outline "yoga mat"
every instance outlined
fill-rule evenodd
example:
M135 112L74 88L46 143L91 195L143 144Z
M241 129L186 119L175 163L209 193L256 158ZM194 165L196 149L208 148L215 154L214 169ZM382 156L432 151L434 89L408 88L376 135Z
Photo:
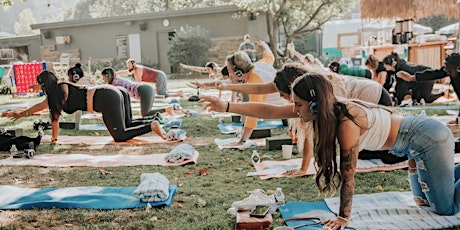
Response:
M322 220L335 217L335 215L327 206L325 201L309 202L298 202L290 202L278 207L283 219L286 220L294 218L319 218ZM323 225L315 224L319 222L316 220L294 220L290 221L286 221L286 225L290 227L296 227L295 230L305 230L322 229ZM301 226L306 225L308 226Z
M77 208L100 209L128 209L132 208L145 207L147 203L143 202L139 199L133 196L133 192L136 190L137 186L129 187L109 187L87 186L78 187L56 188L23 188L5 185L0 187L0 209L21 209L44 208ZM169 196L167 200L160 202L151 202L151 206L171 206L172 199L177 190L177 185L169 185Z
M80 124L79 126L79 130L94 130L96 131L107 130L106 126L104 125L106 124Z
M384 193L366 194L360 194L353 197L352 211L349 225L357 229L442 229L456 226L460 226L460 213L450 216L441 216L416 206L411 192L382 192ZM339 202L339 197L324 199L330 210L338 212Z
M170 143L174 143L179 141L170 141L164 140L158 136L139 136L125 142L115 142L111 136L67 136L59 135L56 144L83 144L94 145L98 144L102 145L109 144L121 144L119 145L125 144L138 145L147 144ZM51 136L45 135L42 140L42 144L47 144L51 143Z
M215 142L220 150L225 149L233 149L244 150L248 148L251 148L262 147L266 145L265 139L251 139L246 141L243 145L227 146L226 144L239 141L239 138L234 137L236 138L231 138L223 139L217 138L216 137Z
M253 165L257 172L251 172L247 173L247 176L260 176L260 179L264 180L274 178L284 177L283 173L290 170L296 169L300 169L302 158L297 158L293 159L279 161L264 161L258 164ZM385 164L379 159L364 160L358 159L356 171L357 172L388 171L399 169L407 168L407 161L402 162L395 164ZM314 175L316 174L314 158L312 159L306 175ZM460 163L460 154L455 154L454 159L455 163Z
M220 123L222 124L218 124L218 126L220 133L225 134L231 134L236 133L242 129L243 124L241 123ZM283 124L281 120L270 120L268 121L258 121L257 127L255 128L264 129L283 128L284 128Z
M30 166L53 167L74 167L78 166L97 167L108 167L131 166L147 165L170 166L179 166L197 162L199 156L199 152L195 152L192 159L177 163L167 162L163 159L167 154L132 155L99 155L77 154L37 154L32 159L22 158L14 158L10 157L2 160L0 160L0 165L7 166Z

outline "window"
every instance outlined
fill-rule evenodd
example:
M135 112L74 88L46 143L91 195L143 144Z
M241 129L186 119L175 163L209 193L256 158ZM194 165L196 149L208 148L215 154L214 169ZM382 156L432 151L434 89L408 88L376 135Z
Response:
M14 59L14 54L13 49L0 49L0 60L9 60Z
M122 35L118 35L120 36L116 36L116 46L117 58L119 59L123 59L128 57L127 52L127 40L126 36Z

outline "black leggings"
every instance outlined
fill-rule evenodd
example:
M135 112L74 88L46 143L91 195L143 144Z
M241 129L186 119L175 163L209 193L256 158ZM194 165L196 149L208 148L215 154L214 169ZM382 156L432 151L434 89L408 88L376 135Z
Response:
M434 82L433 80L429 81L408 82L401 79L397 78L396 82L395 91L395 96L398 100L398 103L401 103L404 99L405 95L409 94L411 89L412 89L411 95L413 100L419 102L424 99L426 103L431 103L445 94L443 92L435 94L432 93Z
M380 105L388 106L392 106L392 100L391 96L388 91L384 88L382 88L381 95L380 99L378 103Z
M137 136L150 132L151 128L150 123L145 125L145 122L139 121L133 121L132 118L131 107L129 94L127 93L126 89L106 86L108 87L96 89L93 99L93 107L94 111L102 113L103 120L110 134L116 142L121 142L129 140Z

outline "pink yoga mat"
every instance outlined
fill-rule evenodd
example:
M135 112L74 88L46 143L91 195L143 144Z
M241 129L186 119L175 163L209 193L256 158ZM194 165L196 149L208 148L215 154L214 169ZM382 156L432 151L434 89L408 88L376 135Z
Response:
M30 166L53 167L81 167L85 166L90 167L107 167L130 166L148 165L169 166L178 166L197 162L199 156L199 152L195 152L192 159L176 163L166 162L164 158L167 154L132 155L99 155L77 154L37 154L32 159L22 158L14 158L10 157L2 160L0 160L0 165L7 166Z
M297 158L288 160L280 161L264 161L259 164L254 165L256 172L247 174L250 176L258 175L263 180L274 178L285 177L283 173L290 169L300 169L302 158ZM376 163L375 161L365 160L358 160L356 172L362 172L385 171L389 171L406 168L408 167L406 161L400 163L394 164L390 164ZM316 174L316 169L314 165L315 164L314 159L312 159L306 175L312 175ZM460 153L454 154L454 163L460 163Z
M162 137L149 135L150 136L142 135L144 136L139 136L125 142L115 142L111 136L58 136L58 140L57 140L56 144L82 144L95 145L116 144L121 144L138 145L147 144L170 143L180 142L178 141L171 141L163 140ZM51 143L51 136L45 135L42 140L42 143L47 144Z

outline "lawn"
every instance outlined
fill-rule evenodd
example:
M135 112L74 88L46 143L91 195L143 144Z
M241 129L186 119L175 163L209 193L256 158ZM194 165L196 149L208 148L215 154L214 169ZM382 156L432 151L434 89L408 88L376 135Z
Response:
M158 172L166 176L171 184L175 184L179 187L171 207L155 208L149 211L144 208L117 210L67 209L0 210L0 225L2 229L236 229L235 220L226 212L232 203L248 196L247 192L259 188L266 190L275 190L278 186L283 189L286 201L315 201L324 199L318 195L313 176L262 180L257 177L247 177L246 173L255 171L251 164L250 156L253 149L243 151L219 150L214 143L214 138L233 137L219 133L217 127L219 120L206 114L196 116L185 118L182 128L187 132L187 142L201 153L197 164L175 167L144 166L99 168L83 167L60 168L56 167L0 167L0 184L32 188L86 186L138 186L141 173ZM166 153L180 143L174 144L157 144L137 146L119 145L92 146L86 145L59 145L41 144L36 154L69 154L73 153L96 154L141 154ZM386 191L410 191L406 170L397 170L389 172L356 173L355 193L360 194L381 192L375 187L380 186ZM39 119L48 120L48 114L20 119L14 122L5 117L0 117L0 126L8 129L22 128L25 135L35 136L37 132L33 128L33 122ZM40 101L42 98L30 97L21 97L13 99L10 95L0 96L0 107L32 101ZM61 130L60 135L108 135L107 131L89 131ZM269 151L264 147L258 147L258 151L264 160L271 159L281 159L281 151ZM188 102L185 98L180 101L183 108L201 111L202 105L195 102ZM274 217L274 226L284 225L278 212ZM287 128L271 131L273 135L287 135ZM176 88L185 87L186 80L173 83ZM0 152L0 159L9 158L9 152ZM65 115L64 120L72 120L74 115ZM200 175L200 169L207 169L207 175ZM441 113L443 111L427 111L428 114ZM295 157L300 157L294 148ZM224 122L231 122L229 118L225 118ZM45 133L49 135L51 131L46 129Z

